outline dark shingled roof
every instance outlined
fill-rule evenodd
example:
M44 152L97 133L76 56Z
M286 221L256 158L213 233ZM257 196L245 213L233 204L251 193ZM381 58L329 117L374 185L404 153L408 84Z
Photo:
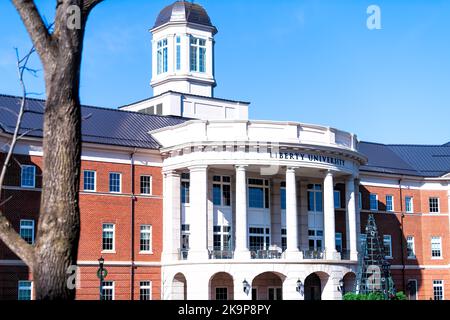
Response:
M88 106L82 106L82 141L86 143L92 143L152 149L157 149L161 146L148 132L152 130L175 125L182 123L189 119L171 116L160 116L119 110ZM43 114L45 101L38 99L27 99L27 111L24 116L21 128L22 133L33 129L27 136L42 138ZM17 117L16 115L19 110L21 98L13 96L3 95L0 94L0 130L10 134L14 131Z
M159 14L153 27L156 28L167 23L171 21L179 21L182 19L187 22L198 24L210 27L214 27L211 22L210 18L205 9L201 5L194 3L183 1L178 1L164 8Z
M366 142L360 142L358 146L359 151L368 157L368 163L360 169L366 171L416 176L427 177L440 177L450 172L450 144L438 145L389 145Z
M152 149L157 149L161 146L147 132L157 129L180 124L191 119L179 117L150 115L136 112L124 111L88 106L82 106L82 142ZM368 158L368 163L361 167L361 171L401 175L407 175L425 177L440 177L450 172L450 143L442 145L390 145L367 142L360 142L357 149ZM45 100L27 99L27 112L24 116L21 129L21 133L32 130L27 136L42 138L43 113ZM15 126L17 113L20 107L21 97L0 95L0 130L12 135Z

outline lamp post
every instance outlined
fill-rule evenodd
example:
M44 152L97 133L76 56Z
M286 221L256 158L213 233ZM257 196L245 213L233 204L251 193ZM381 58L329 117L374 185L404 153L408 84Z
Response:
M245 292L248 296L249 293L250 285L246 279L244 279L243 284L243 288L244 294Z
M300 293L302 296L304 293L304 287L302 282L299 278L296 283L296 291Z
M97 277L99 278L100 282L99 291L100 289L100 300L104 300L103 293L103 282L107 275L108 274L106 269L104 267L104 258L101 256L98 260L99 264L99 268L97 272Z
M339 281L338 291L340 291L342 295L343 297L345 293L344 291L345 291L344 285L344 281L345 280L341 279Z

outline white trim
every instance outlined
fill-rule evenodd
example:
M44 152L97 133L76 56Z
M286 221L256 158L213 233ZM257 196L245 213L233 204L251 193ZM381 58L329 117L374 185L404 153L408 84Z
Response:
M140 234L139 243L139 250L140 248L139 254L153 254L153 228L151 224L141 224L139 227L139 236ZM150 236L149 250L141 250L141 245L142 235L145 234L149 234ZM149 230L142 230L142 227L150 227Z
M36 186L36 165L20 165L21 167L20 185L21 188L28 189L34 189ZM23 184L23 175L24 169L28 169L26 168L32 168L33 170L33 184L29 186Z
M150 299L148 300L153 300L152 296L153 292L153 282L150 280L140 280L139 282L139 300L143 300L141 298L141 293L140 291L143 289L149 289L150 291L149 297ZM141 283L144 282L148 282L151 284L142 286Z
M150 174L143 174L139 176L139 195L144 196L153 196L153 176ZM149 177L150 179L150 193L142 193L142 177Z
M111 223L106 222L102 223L102 253L116 253L115 248L115 233L116 229L115 227L115 223ZM112 225L112 235L113 235L112 240L112 249L108 250L103 249L104 243L103 233L105 232L105 225ZM110 232L111 232L111 230L106 230Z
M440 300L445 300L445 281L440 279L433 279L432 282L433 294L433 298L434 300L434 295L435 283L433 282L438 281L442 282L438 285L435 285L437 286L435 287L440 286L442 290L442 299Z
M118 172L109 172L108 177L108 189L109 193L114 194L122 194L122 173ZM111 191L111 186L112 188L111 181L111 175L118 175L119 177L119 191Z
M97 172L94 170L87 169L83 170L83 186L82 191L86 193L94 193L96 192L97 182ZM93 172L94 174L94 189L92 190L86 190L85 187L85 180L86 178L85 173L87 172Z
M31 237L32 239L31 245L33 245L35 241L35 220L33 219L20 219L19 226L19 234L23 239L22 234L22 230L29 229L31 229L32 233ZM22 222L30 222L33 224L30 226L26 226L22 227Z
M18 286L17 299L19 300L21 286L20 284L24 282L30 283L30 300L33 300L33 287L34 289L33 281L31 280L19 280L18 282ZM26 289L28 290L28 286ZM23 285L22 288L24 288Z

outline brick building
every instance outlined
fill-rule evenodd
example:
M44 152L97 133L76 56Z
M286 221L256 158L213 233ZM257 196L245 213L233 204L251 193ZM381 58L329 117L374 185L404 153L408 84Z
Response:
M82 173L80 189L81 231L78 260L79 272L78 299L99 299L98 258L103 255L108 274L103 286L104 297L115 299L340 299L343 292L353 290L358 270L358 260L364 241L364 228L369 212L374 214L381 234L397 290L405 291L410 299L447 299L450 288L449 250L450 145L387 145L358 141L356 135L330 127L290 122L256 121L248 119L249 103L214 97L214 35L218 32L201 5L180 1L162 9L151 31L153 36L152 98L115 109L83 106L83 132ZM42 117L44 101L29 98L22 130L33 129L18 145L6 179L2 202L11 197L1 208L23 237L30 243L34 241L39 214L42 164ZM33 296L32 280L26 266L0 242L0 299L27 299ZM8 144L15 123L14 113L0 111L0 145ZM0 95L0 108L18 110L18 97Z

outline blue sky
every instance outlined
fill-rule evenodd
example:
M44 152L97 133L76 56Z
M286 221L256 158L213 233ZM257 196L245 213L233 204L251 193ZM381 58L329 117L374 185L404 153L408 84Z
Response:
M450 141L450 25L450 1L442 0L424 1L376 0L203 0L198 2L204 6L219 31L216 37L216 77L218 85L215 91L217 97L251 101L250 118L255 119L286 120L327 125L356 133L360 140L389 143L440 144ZM88 23L82 68L81 103L109 107L115 107L152 96L152 91L149 85L151 74L150 28L160 10L172 1L152 0L105 0L92 14ZM15 46L24 52L32 45L19 17L10 1L2 0L0 7L0 94L20 94L15 68ZM382 30L367 30L367 6L375 4L381 8ZM50 22L54 12L54 0L37 0L39 8ZM29 91L44 92L43 75L38 78L27 77ZM39 60L35 58L32 65L39 67Z

